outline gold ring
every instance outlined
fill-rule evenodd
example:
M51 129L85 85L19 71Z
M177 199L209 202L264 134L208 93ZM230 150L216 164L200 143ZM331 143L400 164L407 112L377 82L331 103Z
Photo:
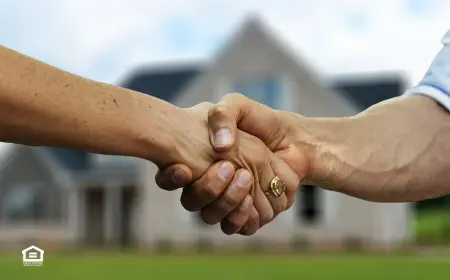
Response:
M285 185L283 181L277 176L276 176L271 180L269 190L264 194L268 195L272 195L276 197L277 198L281 196L284 193L285 189Z

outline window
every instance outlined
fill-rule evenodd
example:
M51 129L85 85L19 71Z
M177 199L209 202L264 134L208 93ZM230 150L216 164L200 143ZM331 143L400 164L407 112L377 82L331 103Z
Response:
M277 77L271 76L263 76L259 77L243 78L236 80L231 91L241 93L250 98L254 100L276 109L279 109L281 102L282 98L281 93L281 85L280 81Z
M298 210L298 218L304 222L312 224L317 222L320 218L322 213L321 212L321 202L319 198L320 192L319 187L312 185L305 185L301 186L297 192L298 206L297 210Z
M15 223L20 222L43 222L52 220L58 222L61 218L62 212L60 199L62 198L60 191L57 189L50 192L46 189L44 185L38 184L17 184L9 187L7 192L3 195L1 203L2 216L6 221Z
M45 212L46 208L44 204L45 202L45 195L42 188L36 185L21 185L12 187L3 199L3 205L4 209L5 217L8 221L20 221L41 220L45 217L46 213Z

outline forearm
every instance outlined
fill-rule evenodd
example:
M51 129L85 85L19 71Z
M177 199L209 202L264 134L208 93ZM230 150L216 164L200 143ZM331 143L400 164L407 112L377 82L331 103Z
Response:
M29 145L48 145L80 149L98 153L114 154L141 157L158 162L164 154L170 150L172 141L169 122L170 115L176 115L178 111L173 105L149 96L114 86L89 80L60 70L36 60L0 46L0 141L17 143Z
M398 98L378 104L353 117L347 118L316 119L299 117L290 117L297 128L295 135L297 146L308 154L310 161L310 170L308 179L313 183L354 196L373 201L414 201L436 197L450 193L450 160L448 156L450 152L450 115L431 99L421 96Z

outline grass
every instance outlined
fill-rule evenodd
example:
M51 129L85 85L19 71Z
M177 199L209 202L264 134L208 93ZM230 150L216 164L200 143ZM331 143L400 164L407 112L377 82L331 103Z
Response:
M450 244L450 211L434 210L436 211L425 211L416 213L415 221L415 225L414 232L416 237L419 242L433 243L437 244L446 245Z
M406 256L379 256L347 254L343 255L319 255L315 254L291 255L248 255L220 256L216 255L204 256L149 256L129 253L125 254L111 253L83 255L78 254L56 255L46 254L43 267L23 267L20 253L14 256L5 256L0 259L0 279L31 279L35 280L44 279L48 280L57 279L69 280L92 279L99 280L130 279L162 279L166 280L177 279L189 280L194 279L235 280L312 279L316 280L327 279L362 279L366 280L377 279L425 279L430 278L434 280L449 279L450 271L450 259Z

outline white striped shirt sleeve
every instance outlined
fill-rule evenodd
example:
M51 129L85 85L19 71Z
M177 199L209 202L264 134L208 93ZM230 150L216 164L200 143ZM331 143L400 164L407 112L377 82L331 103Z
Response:
M419 83L419 84L408 90L404 94L404 96L417 94L429 96L438 102L450 112L450 29L442 40L443 47L437 55L423 78Z

